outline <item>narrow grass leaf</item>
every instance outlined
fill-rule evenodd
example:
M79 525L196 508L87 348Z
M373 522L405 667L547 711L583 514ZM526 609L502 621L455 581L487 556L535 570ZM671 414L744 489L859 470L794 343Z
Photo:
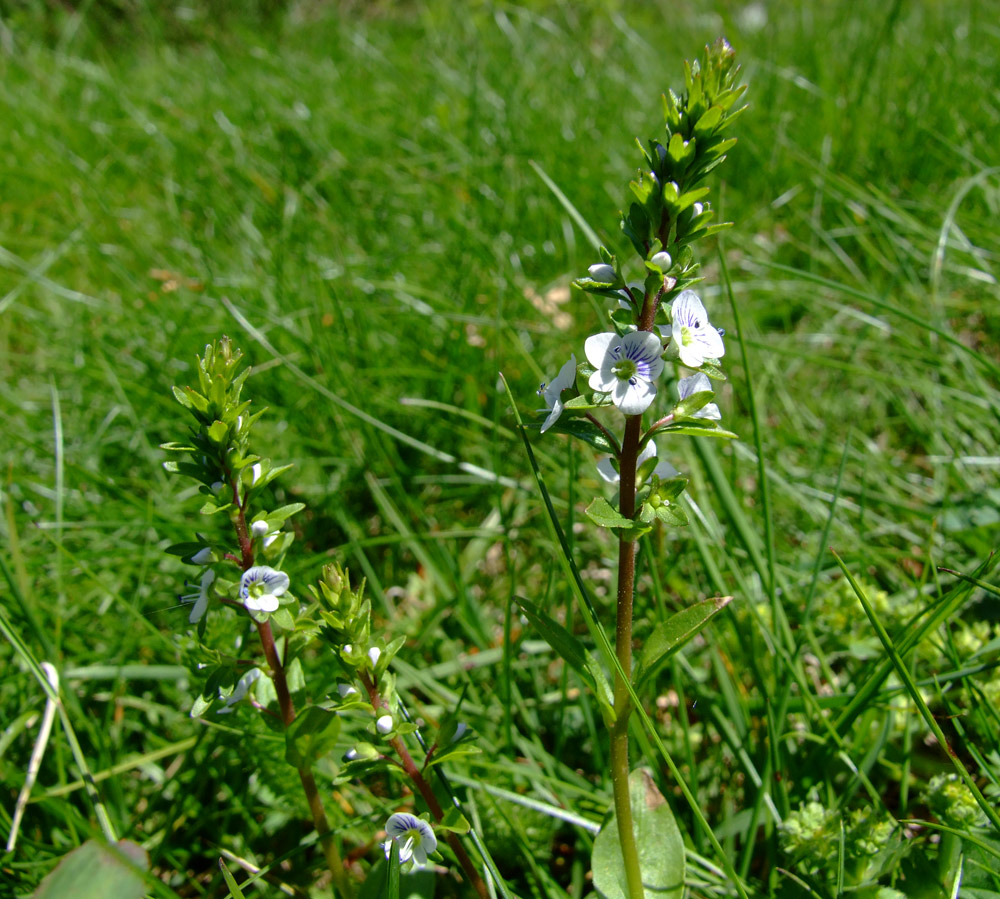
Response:
M1000 831L1000 817L994 804L989 802L983 795L978 786L956 753L952 751L946 738L928 706L907 665L896 648L874 610L865 593L856 582L843 560L834 552L837 562L863 607L888 657L929 728L951 761L956 771L975 798L977 803L995 827Z

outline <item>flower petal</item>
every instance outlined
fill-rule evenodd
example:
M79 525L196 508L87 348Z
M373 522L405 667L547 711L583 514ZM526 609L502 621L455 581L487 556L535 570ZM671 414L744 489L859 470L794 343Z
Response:
M585 343L585 354L588 360L595 368L600 369L604 363L613 342L622 340L615 332L605 332L588 337Z
M656 386L652 383L643 379L635 378L634 382L618 380L612 393L612 400L622 413L626 415L637 415L642 413L649 407L656 395Z
M703 303L695 291L689 289L683 291L673 302L671 306L671 317L674 322L678 322L687 327L696 329L708 322L708 315Z
M620 480L620 473L614 468L611 457L605 457L596 463L597 470L601 477L608 483L618 483Z

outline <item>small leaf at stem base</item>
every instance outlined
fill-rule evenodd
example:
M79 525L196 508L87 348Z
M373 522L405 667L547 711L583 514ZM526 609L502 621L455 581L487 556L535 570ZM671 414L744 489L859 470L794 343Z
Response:
M681 899L684 887L684 843L669 805L657 788L650 773L644 769L638 769L629 774L629 788L636 844L646 899ZM592 854L593 884L602 899L630 899L616 818L612 812L596 837Z

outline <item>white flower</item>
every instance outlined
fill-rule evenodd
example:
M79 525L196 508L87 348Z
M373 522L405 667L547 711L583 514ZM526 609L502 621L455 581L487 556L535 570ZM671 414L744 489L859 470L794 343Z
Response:
M348 761L356 760L359 756L359 754L355 748L350 748L344 755L344 759Z
M562 366L556 378L547 385L543 382L538 391L538 395L544 397L549 413L541 428L541 434L554 424L561 414L563 407L561 396L562 391L573 386L576 376L576 361L574 353L569 361Z
M226 698L223 708L218 709L216 714L227 714L233 711L233 707L246 696L251 686L258 680L261 675L261 670L257 668L253 668L240 678L230 696Z
M620 475L613 466L611 457L605 457L597 463L598 472L604 480L610 483L619 483ZM675 477L680 473L668 462L664 460L657 463L653 473L663 480ZM657 456L657 446L651 439L637 457L636 470L648 459Z
M268 533L268 526L266 520L259 520L251 523L251 531L254 537L262 537Z
M399 861L404 864L412 859L415 866L420 867L426 865L428 854L437 850L437 840L430 824L413 815L405 813L395 813L388 818L385 828L388 838L383 845L387 858L391 855L391 841L396 841L399 846Z
M209 569L204 572L200 581L199 592L180 596L181 601L195 603L189 616L189 623L197 623L203 616L207 609L211 586L216 576L214 570Z
M663 370L662 347L659 337L649 331L635 331L620 337L613 332L594 335L586 340L585 349L588 360L597 370L590 376L589 385L594 390L603 393L610 393L613 402L624 415L639 415L648 408L656 394L655 380Z
M338 694L341 698L345 698L348 696L357 694L358 690L352 685L342 683L337 685Z
M373 669L377 666L381 653L380 647L371 647L367 654Z
M614 284L618 279L614 268L610 264L602 263L589 266L588 273L591 279L596 282L606 284Z
M678 349L681 363L690 368L698 368L708 359L717 359L722 357L725 352L723 341L718 331L710 325L704 304L693 290L685 290L673 301L671 309L672 321L672 338Z
M392 732L394 725L393 719L390 714L386 714L379 717L376 721L376 729L380 735L386 735Z
M247 611L271 613L277 610L279 606L278 597L285 593L289 585L288 575L267 566L254 566L242 574L240 594Z
M696 393L713 390L710 380L704 373L699 372L693 376L682 379L678 382L678 393L681 401ZM721 413L716 403L708 403L696 412L692 413L691 417L715 420L721 420Z

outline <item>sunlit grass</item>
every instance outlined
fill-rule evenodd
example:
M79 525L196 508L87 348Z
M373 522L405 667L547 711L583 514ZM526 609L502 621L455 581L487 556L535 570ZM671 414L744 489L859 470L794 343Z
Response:
M216 860L222 848L269 864L291 853L293 873L274 867L273 878L308 886L295 778L259 722L193 723L181 569L162 549L199 528L196 499L163 472L160 445L183 427L169 388L190 378L193 355L222 332L234 337L257 367L247 391L270 410L259 427L264 452L297 465L276 491L308 503L292 576L311 579L328 551L368 579L378 624L410 639L398 668L422 715L436 717L459 696L487 751L456 773L503 873L521 895L585 894L591 830L511 800L518 793L599 824L609 797L598 707L515 615L510 663L503 664L504 618L516 593L558 611L583 634L497 378L502 370L527 415L536 389L600 322L585 296L559 293L594 260L586 238L530 164L545 172L610 247L624 245L613 226L638 157L631 138L656 134L660 91L678 83L681 60L725 32L743 62L750 104L715 197L733 227L721 243L742 325L736 330L718 256L703 259L714 318L731 330L724 421L744 439L733 447L660 446L692 479L693 527L652 537L640 553L639 639L672 610L710 594L737 600L660 678L649 712L735 866L762 894L782 887L776 823L814 793L830 807L883 806L896 817L923 817L926 780L950 765L888 681L841 727L838 717L881 662L880 649L828 548L886 604L879 611L896 640L919 630L913 617L953 587L937 564L971 573L995 546L998 526L997 179L996 28L979 4L871 7L840 3L725 7L692 15L640 3L588 7L427 4L340 10L302 5L277 14L278 28L232 12L217 20L195 3L189 20L125 5L121 21L22 7L0 23L0 364L4 377L4 613L34 654L63 668L73 722L116 829L148 846L165 895L225 895ZM912 666L956 751L985 784L998 778L994 672L953 673L997 662L988 632L977 644L956 621L926 636ZM94 813L68 750L56 731L15 854L0 869L25 894L49 864L94 831ZM575 524L600 485L588 454L548 435L533 445L596 607L611 619L611 542ZM44 697L8 648L0 681L0 821L8 822ZM344 790L338 826L355 846L371 840L384 818L363 792ZM701 894L726 890L709 845L677 793L673 806L703 864ZM976 591L955 611L967 625L998 620L996 599ZM212 622L219 640L238 629L222 615Z

